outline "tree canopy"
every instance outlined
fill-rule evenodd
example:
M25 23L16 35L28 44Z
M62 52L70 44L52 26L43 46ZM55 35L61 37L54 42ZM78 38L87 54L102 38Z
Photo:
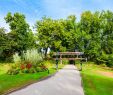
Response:
M98 64L103 63L105 63L109 65L109 66L113 65L112 63L113 57L113 12L111 11L103 11L99 12L99 11L94 12L88 11L86 11L81 14L81 17L79 21L75 21L77 19L75 15L71 15L69 16L65 19L53 19L49 17L42 17L42 19L38 20L35 25L36 33L35 35L32 30L29 28L29 24L27 23L25 19L25 15L18 13L8 13L5 18L6 22L7 23L8 23L10 28L10 32L8 33L4 32L6 31L5 29L1 27L0 30L0 57L5 58L3 57L11 56L15 52L19 52L20 55L22 51L33 48L37 48L39 51L44 52L46 58L47 56L47 51L50 50L50 52L63 51L79 51L84 52L86 57L90 60L97 62Z

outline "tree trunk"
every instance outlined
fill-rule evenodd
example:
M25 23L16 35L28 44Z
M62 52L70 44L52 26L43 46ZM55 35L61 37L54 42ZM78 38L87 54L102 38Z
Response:
M47 54L48 48L45 48L45 60L47 58Z

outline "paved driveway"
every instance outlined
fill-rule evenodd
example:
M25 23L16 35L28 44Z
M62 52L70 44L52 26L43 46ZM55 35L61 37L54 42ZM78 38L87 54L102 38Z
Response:
M52 77L47 79L33 84L21 90L14 92L8 95L84 95L83 89L81 85L81 79L79 71L77 70L76 69L74 65L66 65L65 67Z

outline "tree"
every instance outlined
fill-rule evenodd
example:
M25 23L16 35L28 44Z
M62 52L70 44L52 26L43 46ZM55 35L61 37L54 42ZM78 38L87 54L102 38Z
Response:
M28 39L27 44L27 49L29 49L38 48L36 42L36 38L35 34L33 34L32 30L30 30L27 35L28 35L27 41Z
M51 18L43 17L41 21L37 21L36 26L37 32L38 40L40 47L42 47L43 52L44 50L45 57L47 57L47 52L50 47L51 52L52 51L57 51L62 50L62 47L64 49L61 44L62 43L63 31L62 30L63 28L61 24L63 24L59 21L61 20L52 20Z
M21 51L29 49L36 47L38 47L38 50L44 52L45 58L47 57L47 53L48 49L49 49L54 52L61 51L75 51L76 48L79 51L85 52L85 56L88 57L89 60L98 62L99 63L105 63L109 66L112 66L113 50L113 12L109 11L95 12L92 13L91 11L86 11L82 13L81 17L80 22L76 23L76 17L75 15L71 15L69 16L65 19L59 19L55 20L47 17L43 17L41 20L37 21L35 26L37 33L33 35L32 29L31 31L28 24L25 20L25 16L22 14L18 13L14 13L14 15L10 14L9 12L5 18L7 24L8 23L11 31L9 33L5 33L6 30L4 28L0 28L0 58L6 58L11 56L15 52L19 52L21 55Z
M100 55L101 45L101 38L100 40L101 34L101 23L100 12L91 13L90 11L85 11L87 12L82 13L81 19L80 24L81 22L81 31L85 32L86 34L84 38L84 44L85 52L89 58L94 60Z
M70 17L69 15L65 21L64 19L64 31L63 29L64 33L64 41L61 41L64 43L62 43L66 48L68 51L75 51L75 48L77 45L76 41L77 43L76 29L76 22L75 24L76 20L76 17L74 15L70 15Z
M4 50L7 49L7 44L8 46L7 40L7 36L5 32L6 31L2 26L0 29L0 59L3 60L5 59L4 56L5 58L4 54Z
M113 47L112 49L113 45L113 12L109 11L103 11L102 14L103 25L103 29L101 30L103 30L102 34L103 44L102 42L103 46L102 44L103 49L106 54L112 54L113 52Z
M20 53L24 50L28 49L30 44L31 47L31 41L30 36L33 36L31 32L28 31L30 31L28 23L26 23L25 18L26 17L22 14L18 13L14 13L14 15L13 15L10 13L9 12L5 18L7 24L8 22L10 27L11 32L9 33L8 34L10 38L9 38L12 43L11 47L13 48L11 48L12 50L10 51L15 52L19 52Z
M101 13L102 23L100 24L102 24L101 39L101 49L102 53L100 57L99 59L98 57L98 61L102 63L106 63L106 65L111 66L113 66L112 60L113 58L113 47L112 49L113 45L113 12L109 11L102 11Z
M6 49L6 44L7 38L6 37L5 30L2 26L0 29L0 53L1 51L1 54L4 49L5 47Z

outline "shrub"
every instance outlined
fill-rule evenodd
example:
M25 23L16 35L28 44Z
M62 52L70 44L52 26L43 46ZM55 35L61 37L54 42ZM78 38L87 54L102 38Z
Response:
M102 55L98 58L97 59L97 63L100 64L104 64L109 67L113 67L113 54L107 54L103 52L102 51Z
M26 67L25 69L21 70L22 73L29 73L29 71Z
M34 68L30 68L32 69L29 69L29 73L36 73L38 71Z
M104 52L102 52L102 55L97 58L96 63L99 64L106 64L108 59L108 55Z
M17 54L19 53L15 53L13 56L13 59L14 63L21 63L21 57Z
M29 69L32 67L32 64L28 63L27 65L26 63L26 68Z
M10 75L15 75L19 73L19 69L10 69L10 71L9 69L7 73Z
M22 70L26 68L25 64L21 64L20 67L21 71Z
M45 65L41 65L40 67L42 71L44 71L48 69Z
M42 58L40 54L38 53L36 49L32 49L30 50L25 51L27 52L23 52L23 57L25 62L29 62L33 64L34 65L36 65L36 63L40 63L42 60Z
M36 70L37 72L41 72L42 71L41 67L37 67Z
M113 67L113 55L109 55L108 58L108 60L106 64L108 67Z
M43 67L39 67L40 63L41 63L42 59L41 55L38 53L36 49L31 49L33 50L27 50L25 53L24 51L22 57L19 56L18 53L15 53L13 56L13 60L15 64L12 65L10 71L9 69L8 74L13 75L20 73L34 73L39 72L45 70L44 64ZM23 58L23 60L20 59Z

